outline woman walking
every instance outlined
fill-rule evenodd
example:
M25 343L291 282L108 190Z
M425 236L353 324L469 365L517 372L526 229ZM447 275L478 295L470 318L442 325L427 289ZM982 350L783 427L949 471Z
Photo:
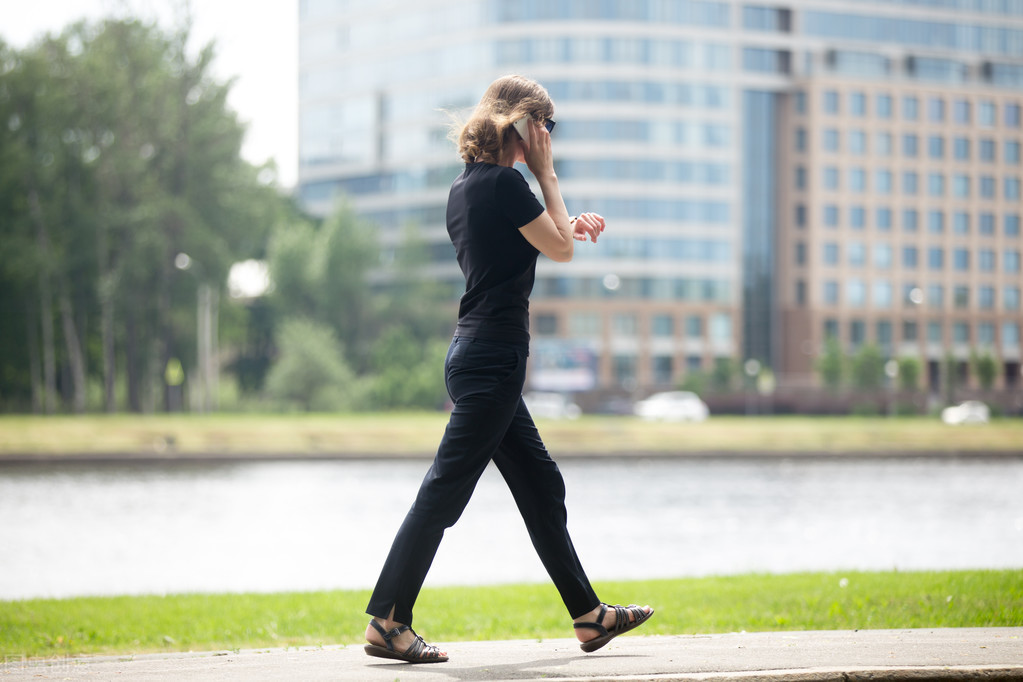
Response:
M447 655L412 631L413 607L446 528L457 522L487 464L493 461L508 484L537 553L564 601L584 651L593 651L648 619L654 611L648 607L607 606L599 601L579 561L568 532L564 479L543 443L522 398L529 342L528 305L538 253L561 263L572 259L575 241L596 241L605 228L604 218L591 212L570 218L554 172L550 135L554 105L544 87L522 76L505 76L493 82L458 135L459 152L466 165L450 189L447 211L447 228L466 282L455 333L445 361L445 382L454 407L434 460L407 515L394 540L369 603L366 654L416 663L444 662ZM539 183L546 207L539 202L520 173L512 166L523 161Z

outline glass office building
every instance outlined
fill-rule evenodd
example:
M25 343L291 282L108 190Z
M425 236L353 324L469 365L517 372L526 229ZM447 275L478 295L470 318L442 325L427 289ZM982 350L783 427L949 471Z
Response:
M607 217L609 230L597 245L580 244L571 264L539 263L532 302L533 388L560 390L651 390L675 385L691 371L710 371L718 359L757 360L784 386L813 385L813 360L830 334L850 349L875 342L891 356L915 353L928 361L985 348L1001 360L1005 385L1018 382L1020 350L1020 108L1023 103L1023 0L824 1L759 4L706 0L300 0L300 200L311 213L326 214L341 197L378 226L385 249L398 245L410 225L431 245L430 278L450 283L453 301L463 285L443 224L447 189L462 167L448 138L450 114L471 108L494 77L507 73L527 74L545 84L556 102L556 171L570 212L595 211Z

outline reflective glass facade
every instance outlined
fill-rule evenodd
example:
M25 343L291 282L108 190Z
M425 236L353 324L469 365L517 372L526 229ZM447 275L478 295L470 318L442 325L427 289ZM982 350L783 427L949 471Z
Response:
M949 346L991 338L1002 358L1011 360L1012 320L995 314L1018 302L1019 281L1004 281L1004 262L1019 270L1020 112L1023 77L1023 0L923 0L775 3L771 5L693 0L435 0L300 0L300 200L309 211L325 215L341 197L378 226L384 248L396 247L409 224L430 242L431 275L458 291L462 282L443 228L447 188L461 167L448 136L452 117L471 108L490 81L503 73L522 73L545 83L556 104L555 164L569 211L597 211L607 218L610 231L598 246L580 245L571 264L540 262L533 302L534 351L540 367L557 367L565 357L589 357L587 389L632 390L672 386L694 371L711 371L717 358L758 359L782 382L805 383L825 329L896 347L904 329L940 329ZM906 284L941 286L948 310L987 310L992 319L954 321L967 326L954 334L953 320L874 318L874 310L899 311ZM927 277L931 248L944 253L940 272L991 276L985 282ZM557 389L556 372L536 382ZM902 266L912 252L916 271ZM865 313L850 317L846 305Z

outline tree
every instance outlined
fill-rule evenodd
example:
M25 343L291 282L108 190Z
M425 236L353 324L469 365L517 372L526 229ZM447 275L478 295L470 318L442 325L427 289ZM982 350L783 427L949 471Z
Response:
M374 345L373 356L372 396L373 406L384 408L420 408L435 409L443 405L446 395L444 376L444 362L448 346L448 341L434 338L425 343L406 327L394 326L384 332Z
M974 351L971 354L971 364L979 382L981 389L987 391L991 390L997 377L999 369L997 359L989 352L978 353Z
M844 379L846 359L839 341L833 337L829 337L825 342L823 351L817 360L816 367L826 388L833 392L837 392L842 385Z
M919 388L919 383L922 370L921 362L918 357L912 356L905 356L898 359L898 377L900 388L905 391L916 392Z
M282 323L278 331L279 358L268 374L266 382L266 394L279 406L307 411L333 411L352 408L359 404L361 388L349 366L345 363L343 349L332 329L322 323L295 317Z
M863 344L853 357L851 372L854 386L860 390L873 391L880 389L883 385L885 378L884 368L885 360L878 347L873 344Z

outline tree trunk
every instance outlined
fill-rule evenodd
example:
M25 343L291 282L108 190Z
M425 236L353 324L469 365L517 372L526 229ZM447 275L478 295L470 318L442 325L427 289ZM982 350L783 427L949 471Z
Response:
M142 410L140 384L140 373L138 329L134 311L129 311L126 320L126 338L125 347L128 409L139 414Z
M41 371L39 354L37 321L33 313L34 306L30 303L26 307L27 336L29 360L29 369L31 380L31 396L32 412L37 415L43 411L43 405L44 385L40 378Z
M75 324L70 298L65 286L61 286L59 300L63 331L70 367L72 390L72 407L75 413L80 414L85 412L86 393L85 382L85 369L84 360Z
M50 263L49 244L42 218L42 214L37 191L33 188L29 193L29 204L36 230L36 240L41 256L42 265L38 274L43 352L44 397L43 402L45 414L52 414L56 411L55 399L57 394L56 383L56 368L53 321L53 305L49 273Z
M106 412L111 413L116 412L115 379L115 353L114 330L114 314L113 303L108 296L104 295L101 298L101 328L102 362L104 393L104 404Z

